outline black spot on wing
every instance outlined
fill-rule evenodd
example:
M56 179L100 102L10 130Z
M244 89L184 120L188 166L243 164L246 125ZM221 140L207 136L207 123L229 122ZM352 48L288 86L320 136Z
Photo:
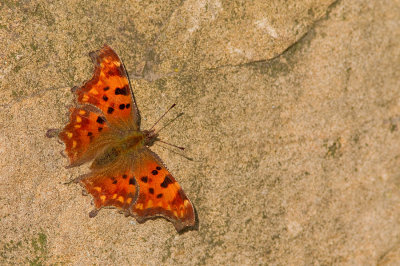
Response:
M116 88L115 91L115 95L125 95L125 96L129 94L129 88L127 85L122 88Z
M100 124L104 124L105 121L103 117L99 116L96 121L96 122Z
M114 108L110 107L108 107L107 113L110 114L112 114L114 112Z
M168 187L168 185L173 183L173 182L170 176L168 175L166 175L163 182L160 184L161 187L166 188Z

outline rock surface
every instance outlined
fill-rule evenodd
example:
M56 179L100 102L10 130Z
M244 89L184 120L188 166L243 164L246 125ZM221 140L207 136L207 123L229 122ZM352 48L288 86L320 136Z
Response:
M301 265L366 264L395 265L400 259L400 4L397 0L374 1L354 0L255 1L195 0L179 1L124 1L118 5L103 1L4 1L0 3L0 229L0 264L143 264L297 264ZM48 128L60 128L66 123L68 110L73 98L69 88L80 84L91 77L92 66L87 52L99 49L105 42L111 45L124 61L133 83L136 98L143 117L142 126L147 129L173 102L179 105L170 117L184 111L183 116L163 131L162 139L186 147L185 154L195 160L190 161L158 146L154 147L196 206L199 220L199 229L178 235L170 222L158 219L141 224L110 209L100 211L96 218L88 218L92 198L83 196L78 185L65 183L87 171L87 167L64 169L67 161L60 153L64 146L44 136Z

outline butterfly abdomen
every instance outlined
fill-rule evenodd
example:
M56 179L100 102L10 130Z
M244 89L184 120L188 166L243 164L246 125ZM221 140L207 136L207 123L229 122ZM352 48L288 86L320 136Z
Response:
M121 149L118 147L111 147L109 148L108 148L100 155L94 160L91 167L94 168L101 168L105 166L109 165L115 162L121 154Z

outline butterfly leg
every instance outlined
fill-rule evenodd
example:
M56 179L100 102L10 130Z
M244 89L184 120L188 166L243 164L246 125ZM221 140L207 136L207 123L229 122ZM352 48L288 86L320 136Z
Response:
M46 137L49 138L53 138L59 135L59 134L62 130L61 129L51 128L52 129L48 129L46 133Z

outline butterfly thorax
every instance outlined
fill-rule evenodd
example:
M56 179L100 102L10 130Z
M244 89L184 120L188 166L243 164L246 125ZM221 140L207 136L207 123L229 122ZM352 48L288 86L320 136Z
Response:
M158 134L153 130L145 130L143 131L134 131L132 132L123 139L121 145L123 150L125 150L128 152L132 151L136 151L139 148L143 147L143 145L150 146L152 146L155 141L157 140Z
M145 135L143 132L139 131L133 131L122 140L121 145L121 149L126 151L127 152L136 150L144 145Z

